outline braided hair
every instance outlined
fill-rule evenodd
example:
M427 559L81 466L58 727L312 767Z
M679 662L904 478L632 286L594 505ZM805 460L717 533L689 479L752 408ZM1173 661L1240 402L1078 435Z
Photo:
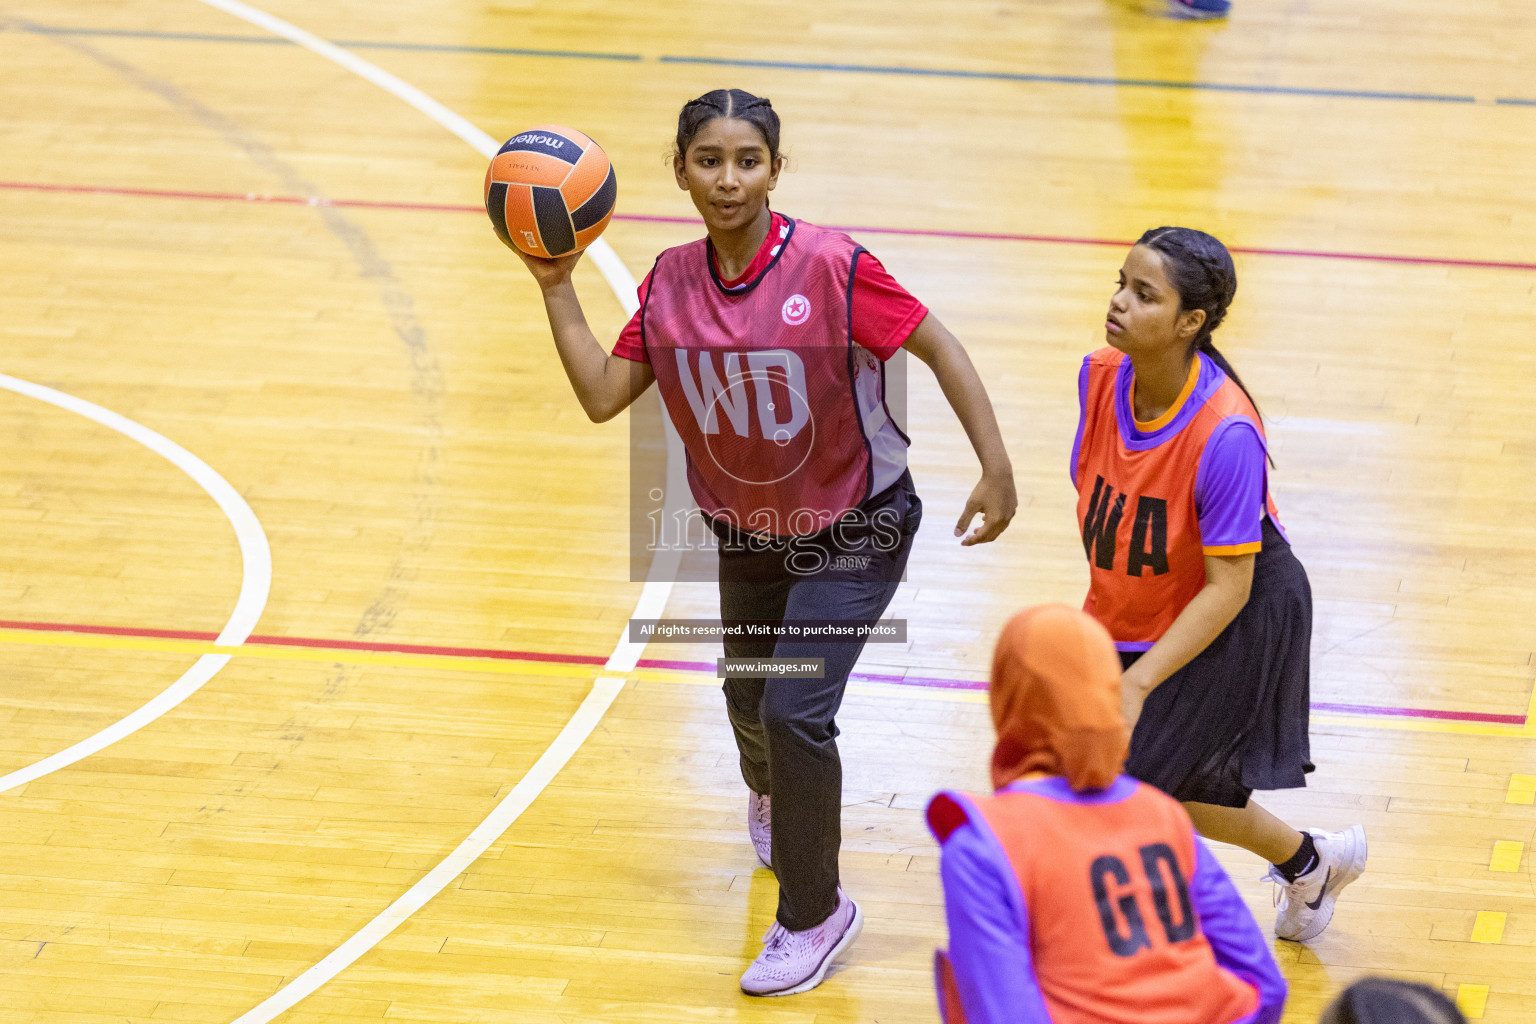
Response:
M1205 353L1238 385L1258 413L1259 408L1241 379L1226 358L1213 344L1211 334L1223 322L1236 291L1237 283L1235 267L1229 251L1218 239L1204 232L1187 228L1165 226L1146 231L1136 243L1154 250L1163 257L1165 272L1180 298L1181 312L1199 309L1204 311L1205 319L1191 343L1191 355L1196 351Z
M716 89L686 103L679 114L675 148L676 157L685 158L689 146L702 128L718 118L737 119L750 123L757 129L768 149L770 164L779 158L780 119L767 98L759 97L740 89Z

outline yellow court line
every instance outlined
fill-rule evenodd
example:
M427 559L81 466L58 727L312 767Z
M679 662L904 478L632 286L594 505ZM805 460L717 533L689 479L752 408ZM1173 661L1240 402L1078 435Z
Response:
M590 679L600 675L659 683L718 686L720 681L709 670L639 669L624 673L604 672L601 666L455 655L365 651L336 647L295 647L249 643L238 646L165 638L11 629L0 629L0 644L139 651L192 655L219 654L240 658L415 668L437 671L462 671L504 675L541 676ZM1311 715L1312 723L1322 725L1461 735L1516 737L1536 734L1531 727L1435 719L1381 718L1324 713ZM850 694L936 702L985 704L987 691L869 682L852 682L847 690Z
M1493 848L1489 866L1490 870L1500 872L1515 872L1519 870L1524 850L1524 843L1520 841L1506 840L1495 841Z
M1484 1016L1490 988L1486 985L1460 984L1457 990L1455 1001L1457 1007L1467 1019L1480 1019Z
M1515 773L1511 775L1506 795L1506 802L1513 804L1531 804L1536 803L1536 775Z
M1509 725L1436 719L1415 719L1396 716L1379 718L1333 714L1321 714L1315 713L1310 716L1311 724L1368 728L1386 730L1465 735L1496 736L1518 738L1532 734L1527 726Z
M1504 912L1478 911L1476 916L1470 940L1473 942L1495 944L1501 943L1508 915Z

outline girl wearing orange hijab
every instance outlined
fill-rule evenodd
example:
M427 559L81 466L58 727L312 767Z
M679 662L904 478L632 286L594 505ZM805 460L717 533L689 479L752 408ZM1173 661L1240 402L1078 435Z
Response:
M991 677L991 711L998 738L992 759L993 796L941 792L928 805L928 823L942 846L941 869L951 946L936 959L941 1014L947 1024L1268 1024L1279 1021L1287 989L1256 923L1176 800L1120 772L1130 736L1120 709L1120 661L1108 632L1091 617L1064 605L1045 605L1021 612L1007 624L996 646Z

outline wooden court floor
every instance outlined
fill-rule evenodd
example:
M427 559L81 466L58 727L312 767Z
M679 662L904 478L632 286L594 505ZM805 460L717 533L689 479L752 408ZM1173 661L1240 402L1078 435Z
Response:
M928 959L944 938L935 859L919 810L939 786L981 787L990 738L980 683L999 624L1029 602L1080 599L1085 582L1067 478L1078 361L1092 348L1126 240L1163 222L1210 229L1239 251L1239 298L1218 338L1268 415L1278 504L1315 590L1313 782L1269 802L1298 826L1367 825L1372 860L1318 942L1275 945L1293 989L1287 1022L1307 1022L1351 978L1386 971L1444 988L1475 1019L1536 1022L1535 838L1536 406L1536 10L1513 0L1239 0L1227 25L1172 24L1119 0L810 4L264 1L264 10L373 63L497 139L540 122L577 126L603 143L618 169L621 213L605 237L631 274L699 230L665 163L677 107L706 89L733 84L770 96L783 116L790 167L773 201L789 214L848 228L964 340L987 382L1015 462L1022 509L998 544L960 550L948 531L977 472L961 431L920 366L907 383L913 469L928 515L893 614L910 622L909 643L869 648L843 710L845 883L869 919L848 963L812 994L754 1003L735 986L771 919L776 891L744 835L745 797L706 646L619 644L645 592L629 572L629 423L588 424L564 382L533 286L477 210L484 158L438 121L320 53L200 0L0 0L0 766L0 1024L495 1022L933 1022ZM598 336L615 337L626 315L609 282L588 264L577 281ZM1263 924L1273 913L1256 858L1219 851ZM710 586L684 582L667 594L666 616L712 616ZM386 935L376 919L410 892L429 895ZM107 729L123 735L77 761L59 754ZM440 868L473 835L489 845L460 871ZM482 821L522 799L527 805L504 832Z

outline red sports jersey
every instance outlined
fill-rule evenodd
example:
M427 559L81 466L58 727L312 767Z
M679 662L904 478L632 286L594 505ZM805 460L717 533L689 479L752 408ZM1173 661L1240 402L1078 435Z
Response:
M794 221L775 261L748 289L727 290L710 273L707 238L668 250L658 258L640 318L644 345L666 407L687 451L687 474L695 500L703 511L750 531L780 536L808 535L824 529L871 494L872 459L855 390L855 365L848 306L849 287L862 249L845 235Z
M1145 649L1160 638L1206 583L1196 484L1206 443L1218 426L1233 416L1245 419L1263 436L1260 418L1242 389L1223 374L1214 389L1190 395L1171 413L1184 423L1170 437L1151 444L1127 443L1134 424L1119 422L1124 414L1115 400L1115 378L1127 356L1112 348L1104 348L1089 356L1081 440L1075 472L1078 522L1090 567L1090 588L1083 608L1107 628L1120 649ZM1278 528L1278 512L1265 487L1265 509Z
M865 252L857 263L850 297L853 340L881 361L888 360L898 351L929 312L926 306L903 288L873 254ZM791 220L775 211L771 217L769 232L747 268L735 279L721 279L721 285L729 290L741 288L764 271L778 254L790 230ZM622 330L612 351L614 355L639 362L647 362L642 333L640 313L638 309ZM652 279L648 274L638 287L639 306L644 306Z

